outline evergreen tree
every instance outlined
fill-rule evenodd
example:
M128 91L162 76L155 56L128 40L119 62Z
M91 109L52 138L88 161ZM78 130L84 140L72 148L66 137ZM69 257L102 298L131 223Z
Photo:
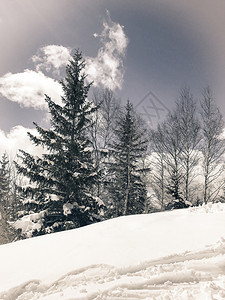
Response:
M146 186L142 179L142 175L145 170L141 166L141 160L146 152L148 141L146 137L146 132L140 120L135 114L132 104L128 101L125 107L125 110L118 119L118 123L114 133L115 137L112 146L112 157L109 166L110 175L109 188L113 200L111 208L113 216L118 216L132 214L143 213L145 209L145 204L147 197L147 191Z
M1 202L5 208L7 208L9 200L10 188L10 172L9 161L6 153L4 153L0 162L0 196Z
M87 100L87 97L91 84L86 84L85 63L80 52L76 51L72 59L68 64L66 68L66 77L61 83L63 90L62 105L56 104L47 94L45 99L48 105L51 118L51 129L43 129L38 124L34 123L38 133L37 137L28 132L31 141L37 146L42 146L45 152L41 157L35 157L24 151L20 150L20 154L21 164L16 163L18 172L29 178L30 185L21 189L25 195L30 197L28 208L38 212L45 211L42 230L38 234L59 231L89 224L95 221L99 220L100 201L92 196L92 187L97 179L97 173L93 165L91 144L87 134L87 130L90 125L91 121L90 117L96 109L95 105Z
M11 215L13 210L12 203L11 185L10 166L8 157L6 153L4 153L0 162L0 244L7 243L13 241L16 237L16 232L10 224L9 222L11 219Z

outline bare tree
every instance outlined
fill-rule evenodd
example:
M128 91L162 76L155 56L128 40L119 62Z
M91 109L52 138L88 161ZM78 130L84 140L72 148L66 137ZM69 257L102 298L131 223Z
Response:
M199 146L201 138L200 129L200 122L198 119L196 112L196 103L193 98L193 96L190 92L190 89L186 87L181 90L179 98L176 104L176 110L177 118L180 134L181 160L182 167L184 171L184 186L185 184L184 193L184 197L185 201L191 201L190 197L190 193L191 183L196 176L194 169L199 161Z
M158 125L157 130L152 130L150 136L151 144L152 158L151 165L152 163L151 178L151 185L162 210L164 210L165 206L166 194L166 165L165 152L164 135L162 129L160 125Z
M152 183L152 187L155 195L162 209L170 208L175 207L180 207L184 206L183 199L182 188L184 175L182 166L181 161L181 154L182 150L181 143L181 134L178 120L178 116L175 110L168 115L166 120L162 124L158 125L157 130L153 130L151 133L152 166L151 177Z
M162 124L158 126L157 130L152 132L151 138L152 148L155 153L155 162L153 162L156 172L153 172L153 185L162 209L165 206L166 198L168 194L172 195L174 202L176 202L178 207L190 204L190 190L191 184L196 175L194 170L199 160L199 154L198 147L201 139L200 130L200 123L198 120L196 113L196 103L194 100L189 88L184 88L181 91L174 110L169 114L167 118Z
M202 129L203 139L202 148L203 158L204 180L203 199L205 204L210 201L214 201L219 191L223 186L213 187L214 184L222 174L224 171L224 163L222 160L222 156L225 151L225 140L221 138L221 134L223 130L224 126L224 122L221 114L215 103L212 93L209 87L208 87L203 90L203 98L201 102Z
M112 138L113 133L116 126L116 121L118 117L119 112L121 111L120 100L116 97L112 91L108 89L98 90L94 91L93 101L96 106L100 106L100 109L96 111L93 117L94 121L92 125L90 134L91 134L93 144L96 149L104 149L108 147Z
M102 90L95 90L93 97L93 101L95 105L100 107L92 116L93 118L92 125L89 129L90 138L94 149L94 157L96 166L99 172L99 180L96 184L96 195L99 197L104 198L105 191L104 186L105 177L107 176L106 171L105 160L109 157L110 143L112 140L115 129L117 125L117 119L121 111L120 100L116 97L112 91L108 89Z
M181 134L179 126L179 122L177 114L174 112L169 114L167 119L162 125L162 130L164 133L164 142L166 169L168 173L169 179L167 183L167 191L172 197L174 201L179 207L183 205L183 198L182 187L184 175L182 166L181 161L181 154L182 150L181 143Z

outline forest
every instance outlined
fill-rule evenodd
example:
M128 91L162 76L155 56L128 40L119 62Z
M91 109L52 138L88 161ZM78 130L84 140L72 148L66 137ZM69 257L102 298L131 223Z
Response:
M0 162L0 243L6 243L25 238L76 228L116 217L137 214L146 214L159 211L185 208L203 204L225 201L224 186L225 180L224 165L225 140L223 135L224 127L223 117L217 106L212 92L209 86L204 88L201 99L196 100L189 87L180 88L174 108L156 128L150 128L135 109L130 98L123 106L120 100L110 89L96 89L90 94L92 83L88 83L85 72L85 62L81 52L76 50L71 61L67 64L65 77L61 82L63 92L60 105L47 95L45 97L50 116L50 128L44 128L34 123L38 135L27 133L33 144L41 149L41 156L35 156L23 150L19 150L16 159L12 162L5 151ZM29 220L32 225L27 231L23 229L24 220Z

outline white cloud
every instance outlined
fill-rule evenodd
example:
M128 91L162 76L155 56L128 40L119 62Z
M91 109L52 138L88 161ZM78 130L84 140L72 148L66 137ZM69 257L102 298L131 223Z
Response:
M1 77L0 78L0 94L11 101L19 103L20 106L25 107L32 107L36 109L48 110L44 94L48 95L57 103L61 103L61 96L63 93L62 86L55 80L47 76L43 73L45 71L50 72L54 75L59 75L62 68L66 66L71 58L71 49L60 45L49 45L39 49L36 55L32 57L36 70L31 70L27 69L19 73L8 73ZM121 89L123 81L124 70L123 61L128 43L128 39L124 31L122 26L118 23L113 22L110 18L109 12L107 12L107 19L103 24L103 30L100 35L96 34L93 36L100 37L101 45L96 57L85 57L86 63L86 72L88 75L88 81L94 81L95 86L101 86L109 88L113 90L117 88Z
M60 73L60 69L66 66L71 58L71 49L63 46L61 45L50 45L43 47L38 50L37 54L32 57L33 62L36 64L36 70L38 71L42 71L53 72L54 74L58 74Z
M98 52L97 57L86 57L86 71L88 75L88 80L93 81L95 86L101 85L108 88L114 90L117 88L121 89L122 87L124 71L123 60L125 56L126 50L128 43L128 39L126 35L122 26L118 23L113 22L110 17L108 10L107 13L107 20L103 24L103 32L99 35L94 33L94 37L100 37L102 45Z
M60 103L61 100L60 95L62 95L62 87L58 82L51 78L47 77L41 72L37 72L27 69L23 71L25 72L15 74L9 73L0 78L0 94L5 97L11 101L19 103L23 107L32 107L36 109L41 109L43 110L47 108L47 103L46 105L44 94L50 95L55 102Z
M63 46L55 45L49 45L39 49L36 55L31 58L36 65L36 71L27 69L20 73L8 73L0 78L0 94L11 101L19 103L23 107L32 107L36 109L46 110L47 106L44 95L45 94L49 95L56 103L61 103L61 96L63 93L61 85L55 80L42 73L45 71L50 72L54 75L59 75L62 68L66 66L71 58L71 49ZM123 61L128 43L128 39L125 34L123 28L120 24L111 21L109 13L107 11L107 19L103 24L103 30L100 35L96 34L93 36L99 37L102 45L98 51L97 57L86 57L86 72L88 75L88 81L94 81L95 86L99 85L114 90L117 88L121 89L123 81L124 70Z
M29 129L22 126L17 126L12 128L10 132L7 135L4 131L0 130L0 155L1 157L4 152L8 152L7 153L11 159L15 159L17 152L18 154L18 149L20 149L24 150L29 153L35 155L41 155L42 151L42 148L34 146L30 140L27 134L28 130L31 134L37 135L37 133L36 129Z

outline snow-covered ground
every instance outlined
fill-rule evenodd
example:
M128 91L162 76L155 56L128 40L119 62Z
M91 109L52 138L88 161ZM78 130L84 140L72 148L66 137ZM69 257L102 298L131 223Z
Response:
M123 217L69 231L38 237L0 246L0 299L14 300L39 299L46 300L69 299L108 299L112 300L133 299L188 299L204 300L211 299L225 299L225 204L209 204L202 207L177 210L146 215L139 215Z

